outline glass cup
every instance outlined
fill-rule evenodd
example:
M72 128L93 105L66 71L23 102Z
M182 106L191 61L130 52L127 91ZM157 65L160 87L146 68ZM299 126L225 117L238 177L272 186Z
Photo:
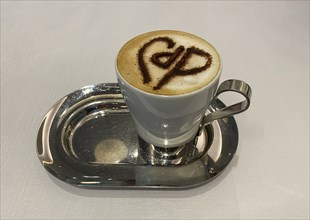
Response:
M245 111L249 107L251 94L251 88L245 82L238 80L229 80L225 81L218 87L223 63L219 63L220 67L214 78L206 85L199 89L181 94L171 95L165 95L147 92L128 82L121 73L117 61L115 66L118 83L121 89L125 101L128 106L131 115L135 123L138 135L146 142L160 148L174 148L185 144L193 140L200 132L202 128L212 121L216 119L222 118ZM215 100L221 92L232 91L237 92L244 96L245 100L212 113L206 115L206 111L214 98Z

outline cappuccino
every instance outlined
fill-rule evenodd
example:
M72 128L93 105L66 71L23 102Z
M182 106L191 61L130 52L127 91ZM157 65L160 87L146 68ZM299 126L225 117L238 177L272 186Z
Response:
M136 37L125 44L121 49L118 55L116 63L118 71L123 78L130 84L135 87L146 92L161 95L177 95L191 92L204 87L214 80L220 74L221 66L220 58L215 48L206 41L194 35L178 31L166 30L164 31L156 31L143 34Z

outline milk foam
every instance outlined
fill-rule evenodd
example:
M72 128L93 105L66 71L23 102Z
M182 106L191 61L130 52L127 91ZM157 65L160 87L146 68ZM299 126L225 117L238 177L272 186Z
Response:
M214 47L204 40L194 35L178 31L154 31L136 37L125 44L120 51L117 58L117 66L118 70L124 79L133 86L150 93L165 95L173 95L182 94L194 91L207 85L220 73L221 63L220 58ZM187 49L192 47L198 48L211 55L212 59L211 65L204 71L191 75L177 75L173 77L164 85L160 89L156 90L154 88L158 83L168 72L172 70L181 59ZM151 80L149 83L143 83L143 75L139 66L138 57L139 50L147 43L158 37L164 37L172 39L176 44L172 48L168 48L167 42L160 41L150 44L144 52L143 56L143 60L148 69ZM185 49L168 68L164 69L154 64L151 60L153 54L165 52L174 53L179 46L184 46ZM193 54L182 68L183 70L187 70L203 66L205 65L208 59L205 57ZM168 57L163 56L159 60L162 62L168 61Z

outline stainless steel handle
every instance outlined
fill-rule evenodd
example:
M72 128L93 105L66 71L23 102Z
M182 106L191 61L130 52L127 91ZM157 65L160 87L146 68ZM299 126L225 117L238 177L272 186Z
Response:
M218 88L218 89L215 95L211 101L211 104L214 100L218 99L217 98L221 93L229 91L230 92L236 92L244 96L245 100L218 110L213 112L212 112L204 117L200 125L199 135L201 133L202 129L203 128L208 124L215 120L231 116L242 112L248 109L250 105L250 103L252 92L251 87L246 83L240 80L232 79L231 80L227 80L222 83L221 84Z

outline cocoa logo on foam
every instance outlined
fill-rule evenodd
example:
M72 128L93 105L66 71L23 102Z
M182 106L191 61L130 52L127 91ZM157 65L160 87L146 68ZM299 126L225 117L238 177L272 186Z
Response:
M163 86L169 83L172 78L176 76L180 76L193 75L197 74L207 69L211 66L212 62L212 56L208 53L200 49L193 46L185 49L182 45L176 48L173 52L165 52L165 51L153 54L150 59L153 64L163 69L167 69L174 64L178 57L182 55L182 56L172 69L167 72L158 82L153 88L155 90L159 90ZM167 45L167 49L173 49L176 43L169 37L159 37L153 39L142 46L138 53L138 61L139 67L143 77L143 83L146 84L151 83L152 79L147 66L144 59L145 59L144 54L148 47L157 42L165 42ZM205 65L196 67L189 69L184 69L192 55L197 55L205 58L206 60ZM160 58L167 58L164 60Z

